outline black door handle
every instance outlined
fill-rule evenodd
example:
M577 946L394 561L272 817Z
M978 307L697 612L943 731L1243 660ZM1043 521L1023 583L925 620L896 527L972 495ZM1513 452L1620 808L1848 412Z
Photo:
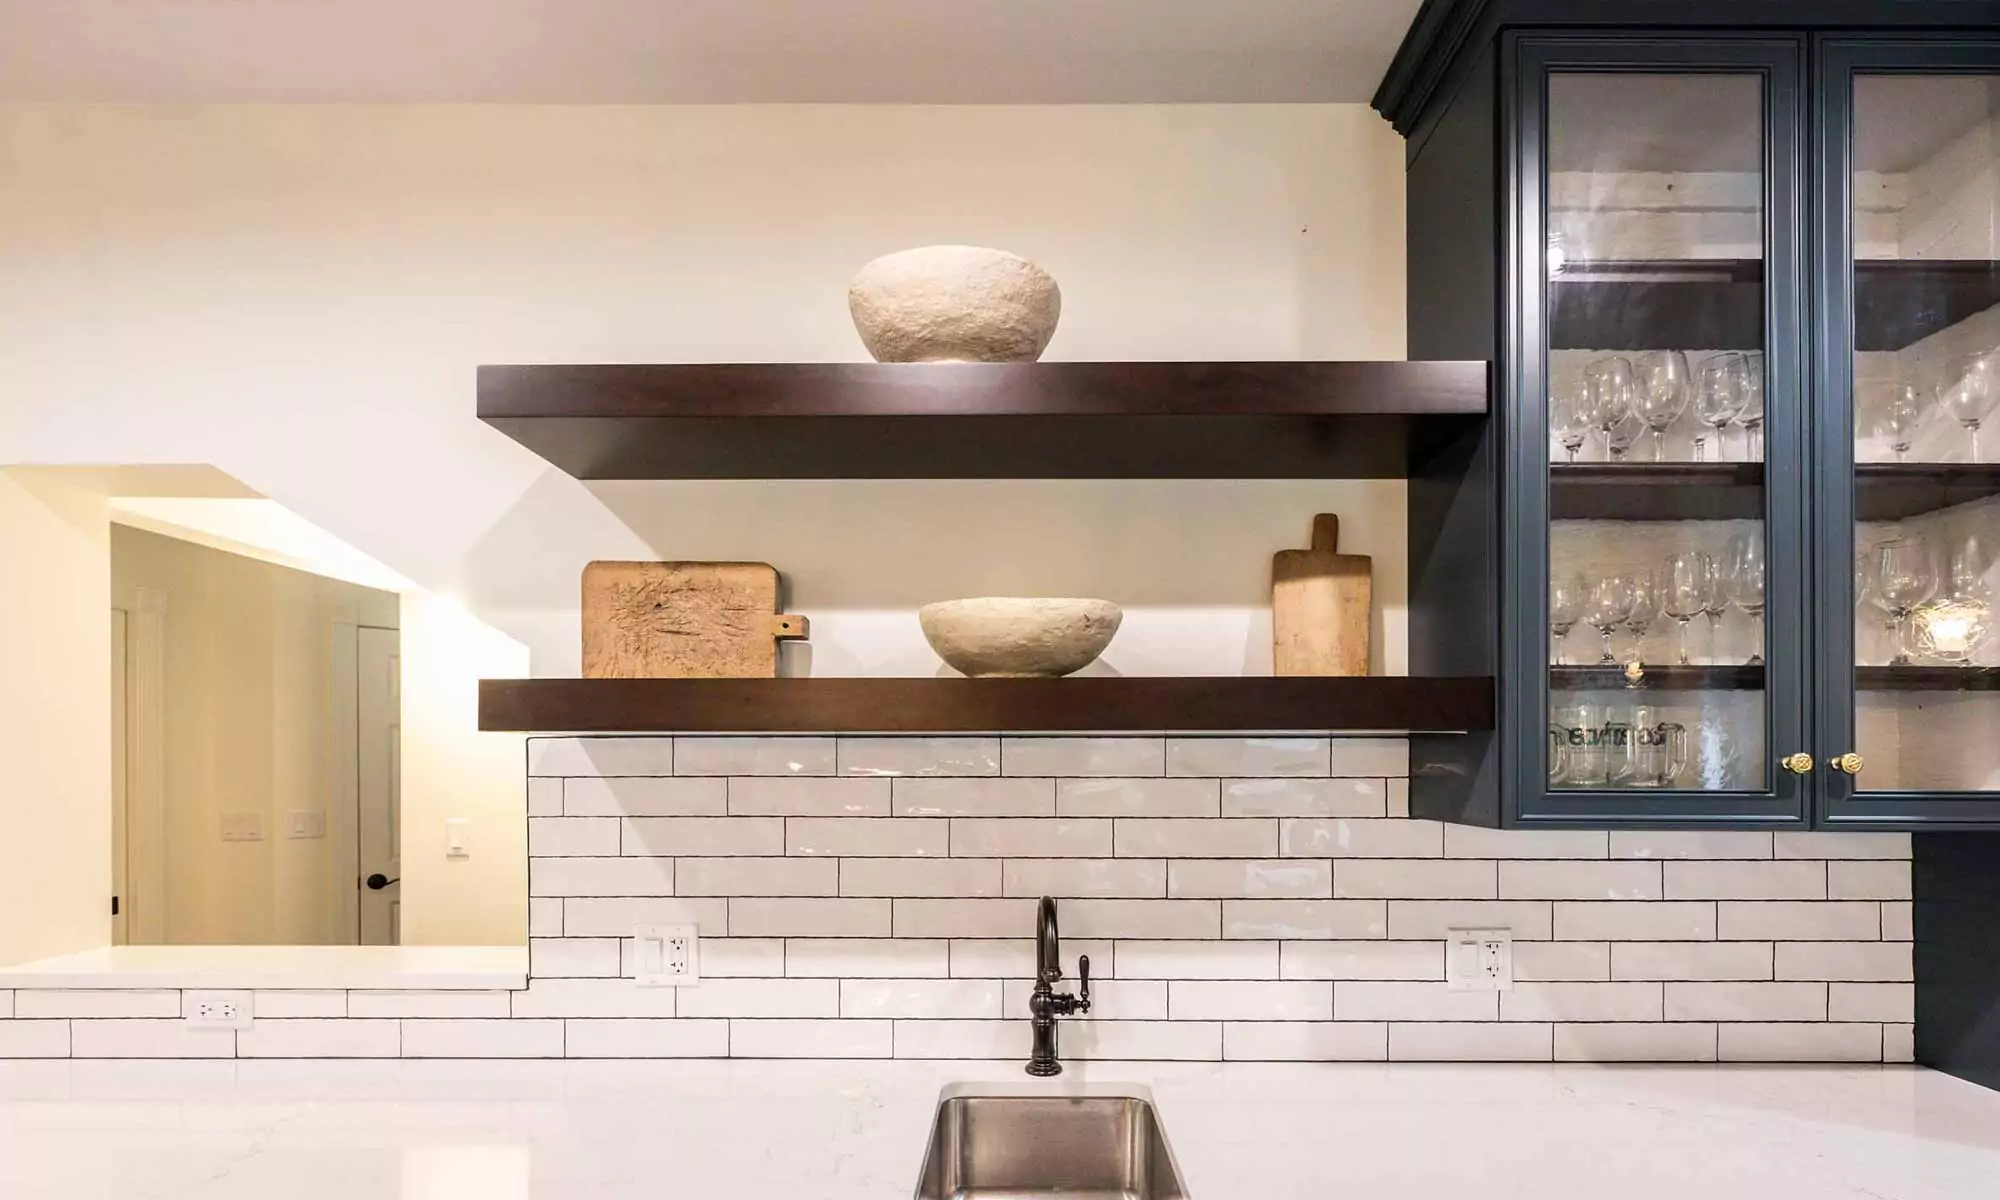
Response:
M391 879L380 873L375 873L368 876L364 882L369 889L378 891L399 882L399 879Z

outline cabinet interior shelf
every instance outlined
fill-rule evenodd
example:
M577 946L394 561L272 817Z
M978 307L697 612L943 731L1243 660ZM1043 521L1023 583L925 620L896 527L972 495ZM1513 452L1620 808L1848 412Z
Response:
M1464 732L1494 728L1494 687L1492 678L1368 678L1085 677L1060 679L869 678L711 679L513 679L481 681L480 728L489 731L607 733L1293 732Z
M1736 664L1681 666L1646 665L1638 683L1628 681L1623 667L1557 666L1549 668L1552 691L1634 690L1653 691L1758 691L1765 687L1765 667ZM1860 666L1855 671L1857 691L1913 692L2000 691L2000 668L1911 665L1907 666Z
M1550 516L1558 520L1592 519L1650 521L1759 519L1765 514L1764 467L1762 463L1555 463L1551 464ZM1894 521L2000 495L2000 463L1957 464L1863 463L1855 467L1855 514L1860 521Z
M1475 427L1489 412L1489 370L1483 362L1109 362L989 364L756 364L485 366L478 370L479 417L577 479L1150 478L1401 478Z
M1554 350L1638 351L1654 349L1755 350L1765 343L1763 264L1760 260L1682 260L1674 261L1588 261L1567 264L1562 275L1549 281L1549 342ZM2000 303L2000 263L1981 260L1874 260L1854 263L1855 345L1862 352L1899 351Z

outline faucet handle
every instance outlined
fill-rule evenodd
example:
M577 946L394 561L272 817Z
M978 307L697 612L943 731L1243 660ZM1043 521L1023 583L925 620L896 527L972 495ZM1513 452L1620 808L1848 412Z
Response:
M1090 972L1090 961L1087 954L1079 957L1079 968L1080 990L1077 1000L1076 1009L1081 1012L1089 1012L1091 1007Z

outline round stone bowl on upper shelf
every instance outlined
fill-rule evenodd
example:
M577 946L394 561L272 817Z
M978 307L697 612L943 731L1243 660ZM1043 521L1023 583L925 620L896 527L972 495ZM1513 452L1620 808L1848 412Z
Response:
M1052 678L1072 674L1095 661L1115 636L1122 620L1122 609L1109 601L1094 599L988 597L931 603L918 610L919 622L927 640L945 662L965 675L976 678Z
M1055 332L1062 307L1056 280L1034 263L1008 252L971 246L941 245L908 250L877 258L862 268L849 287L849 307L856 329L871 355L879 362L1030 362L1038 360Z

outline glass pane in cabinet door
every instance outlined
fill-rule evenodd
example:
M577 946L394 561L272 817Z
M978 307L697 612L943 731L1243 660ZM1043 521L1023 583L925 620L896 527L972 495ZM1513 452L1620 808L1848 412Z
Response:
M2000 642L1993 634L2000 528L2000 261L2000 76L1864 75L1855 78L1852 140L1856 565L1856 760L1840 761L1860 790L2000 790Z
M1547 362L1550 474L1550 785L1556 789L1763 790L1769 786L1763 658L1765 506L1762 424L1765 387L1764 88L1759 75L1559 73L1549 79L1547 127Z

